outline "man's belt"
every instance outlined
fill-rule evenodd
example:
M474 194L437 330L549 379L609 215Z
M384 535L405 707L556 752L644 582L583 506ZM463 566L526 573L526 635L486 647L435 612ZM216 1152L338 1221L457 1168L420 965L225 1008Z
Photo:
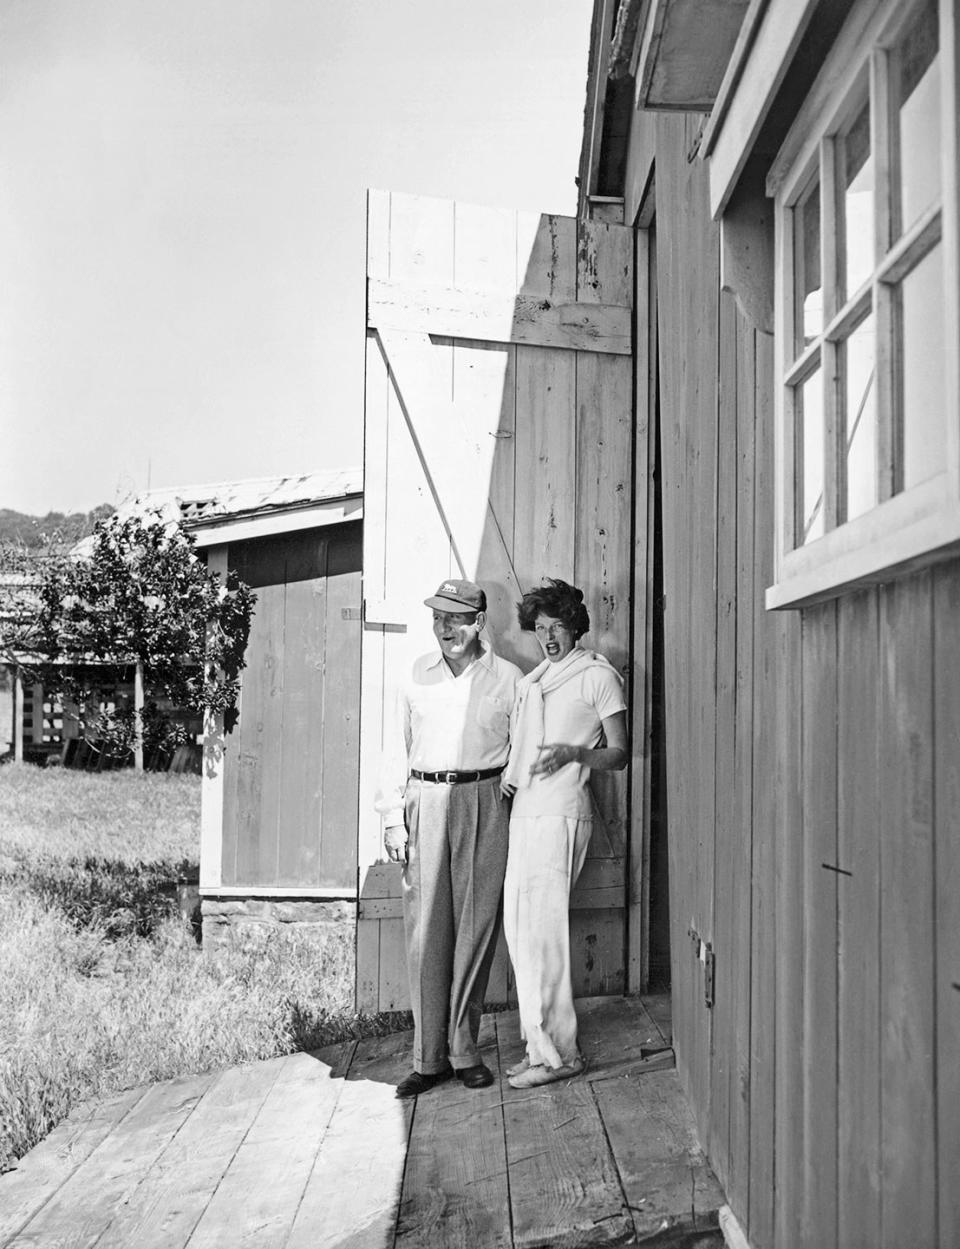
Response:
M498 776L504 771L504 765L498 767L479 770L465 771L442 771L434 772L411 769L410 775L416 779L433 783L448 784L454 784L470 782L476 782Z

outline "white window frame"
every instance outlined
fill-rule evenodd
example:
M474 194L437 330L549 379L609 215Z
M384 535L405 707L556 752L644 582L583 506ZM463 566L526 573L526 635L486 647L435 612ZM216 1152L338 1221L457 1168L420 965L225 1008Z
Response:
M887 101L888 53L923 6L899 0L862 0L855 6L800 109L768 175L767 192L774 198L776 231L775 388L776 537L775 582L766 593L767 609L797 607L834 597L857 586L889 580L894 576L960 552L960 267L958 263L958 203L960 199L960 96L957 77L960 36L953 0L938 0L939 30L941 137L941 201L921 215L894 245L880 247L887 255L866 284L840 307L829 307L830 283L825 281L824 331L799 357L795 345L792 207L812 177L820 177L822 252L829 263L838 241L829 235L836 220L830 199L836 197L833 138L843 127L868 81L873 102ZM944 398L947 421L945 466L941 474L893 494L890 438L892 397L878 366L879 504L851 520L839 524L831 500L839 489L835 387L824 384L826 534L804 545L794 546L797 509L796 432L793 416L793 388L820 352L821 377L827 378L836 348L834 340L855 322L869 285L878 332L878 361L884 334L883 320L891 288L939 239L943 259ZM871 106L871 150L877 165L876 202L877 231L889 230L889 195L882 165L889 108Z

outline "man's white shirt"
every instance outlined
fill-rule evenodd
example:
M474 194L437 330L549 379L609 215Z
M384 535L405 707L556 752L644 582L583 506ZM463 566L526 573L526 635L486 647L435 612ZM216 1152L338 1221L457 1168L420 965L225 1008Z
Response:
M468 771L489 769L505 765L509 751L509 720L521 671L512 663L498 656L485 644L481 643L481 654L456 678L438 649L415 660L410 677L400 687L388 726L383 766L375 805L385 828L404 824L404 791L409 771Z

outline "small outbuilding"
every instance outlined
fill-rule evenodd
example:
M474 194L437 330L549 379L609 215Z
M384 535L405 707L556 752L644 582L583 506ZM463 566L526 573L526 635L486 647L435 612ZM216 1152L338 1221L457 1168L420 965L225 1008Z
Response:
M362 482L360 470L347 469L226 484L150 496L152 504L174 503L213 570L234 570L257 594L241 687L238 722L229 733L217 716L205 725L200 884L205 941L215 938L233 922L352 922L356 893L357 804L359 733Z

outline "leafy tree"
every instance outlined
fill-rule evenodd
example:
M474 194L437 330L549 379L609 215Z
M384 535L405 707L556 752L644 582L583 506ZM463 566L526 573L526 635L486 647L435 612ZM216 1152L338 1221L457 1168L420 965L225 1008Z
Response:
M18 593L7 595L5 640L8 658L14 653L26 676L82 708L98 703L95 685L96 665L140 664L147 700L167 699L177 708L224 713L228 727L233 724L255 595L232 572L224 585L196 554L193 536L155 510L139 516L110 516L97 522L92 534L73 555L25 558L7 549L5 571L21 578ZM100 717L97 734L130 745L138 727L153 737L159 732L156 705L148 706L143 725L136 726L129 711L119 710L109 723Z

